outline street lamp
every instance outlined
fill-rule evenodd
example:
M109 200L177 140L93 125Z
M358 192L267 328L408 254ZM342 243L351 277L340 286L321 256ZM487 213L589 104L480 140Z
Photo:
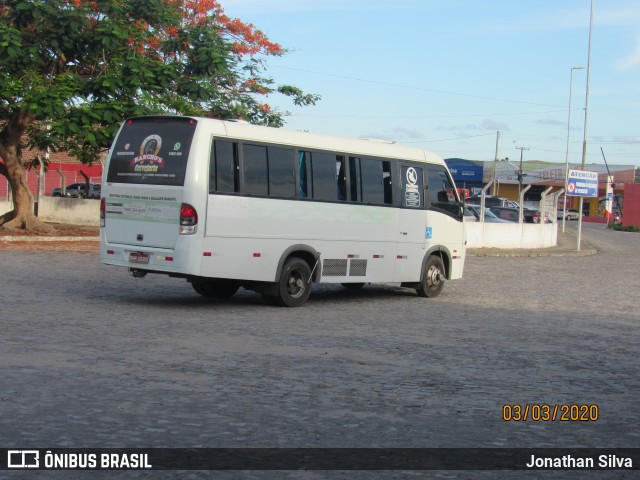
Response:
M585 69L585 66L577 66L571 68L570 78L569 101L568 113L567 132L566 159L565 157L565 199L563 203L563 217L562 228L563 234L565 231L566 203L566 198L568 186L569 153L570 126L571 120L572 89L572 79L574 70L578 70Z
M587 135L588 102L589 98L590 76L592 45L593 16L594 10L594 0L591 0L589 31L588 53L587 72L584 115L583 143L582 154L582 170L584 170L586 165ZM580 251L582 225L583 197L579 196L579 213L577 240L577 250Z

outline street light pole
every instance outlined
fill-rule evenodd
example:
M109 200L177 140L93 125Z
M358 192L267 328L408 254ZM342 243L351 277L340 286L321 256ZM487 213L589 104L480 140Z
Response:
M563 211L562 232L565 232L566 203L566 198L568 190L568 181L569 159L569 147L570 131L571 115L572 93L572 83L573 71L576 70L585 69L585 66L577 66L571 68L570 77L569 102L568 112L567 133L566 157L565 160L565 183L564 188L565 192L563 206Z
M583 141L582 158L582 170L584 170L586 165L587 135L588 102L589 95L590 75L591 54L592 46L593 10L594 12L594 0L591 0L590 20L589 31L588 56L585 102L584 121ZM579 199L579 220L577 238L577 250L580 251L581 236L582 222L583 198L582 195Z
M496 133L496 139L495 156L494 160L493 177L493 196L497 196L497 174L498 152L498 147L499 143L500 133L498 130Z

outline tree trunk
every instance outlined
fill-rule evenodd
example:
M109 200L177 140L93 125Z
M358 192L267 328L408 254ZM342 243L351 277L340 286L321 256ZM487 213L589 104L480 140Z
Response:
M14 209L0 216L0 226L9 229L20 229L37 230L50 228L34 215L34 200L26 182L20 148L20 141L27 127L33 119L31 115L18 109L14 114L0 134L0 157L5 163L0 165L0 173L6 177L11 187Z

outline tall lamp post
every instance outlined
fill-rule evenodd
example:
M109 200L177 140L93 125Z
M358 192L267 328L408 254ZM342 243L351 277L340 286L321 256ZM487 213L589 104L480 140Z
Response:
M588 102L589 97L590 75L591 56L592 44L593 13L594 9L594 0L591 0L590 20L589 31L588 56L587 70L586 91L585 98L584 121L583 143L582 156L582 170L584 170L586 165L587 135ZM583 197L579 196L579 220L577 238L577 250L580 250L582 224Z
M569 159L569 148L570 130L571 116L572 94L572 79L574 70L578 70L585 69L585 66L577 66L571 68L570 78L569 101L568 113L567 132L566 159L565 157L565 199L563 203L563 217L562 228L563 234L565 231L566 203L566 197L568 189L568 181Z

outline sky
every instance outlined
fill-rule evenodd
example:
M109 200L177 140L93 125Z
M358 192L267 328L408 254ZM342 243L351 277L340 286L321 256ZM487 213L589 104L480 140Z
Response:
M640 0L593 0L594 9L588 98L586 94L591 0L392 0L220 0L227 15L252 23L289 52L285 56L267 58L267 74L278 84L290 84L322 97L316 106L299 108L283 97L268 99L271 105L286 113L285 128L339 136L387 139L437 152L441 157L488 161L497 158L514 162L534 160L564 163L567 155L572 166L581 162L587 104L587 163L603 164L602 149L609 164L640 166Z

